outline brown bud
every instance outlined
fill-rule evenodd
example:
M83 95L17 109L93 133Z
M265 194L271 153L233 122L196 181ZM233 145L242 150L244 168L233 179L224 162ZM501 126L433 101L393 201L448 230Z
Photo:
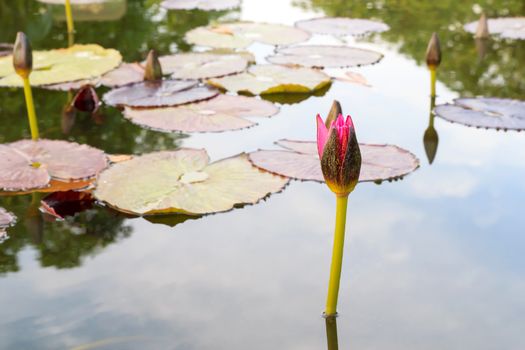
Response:
M441 51L439 37L438 39L437 33L434 32L428 44L426 54L426 62L428 67L432 69L433 69L437 68L440 64L441 60Z
M33 66L32 51L31 45L26 35L22 32L18 32L17 35L13 50L13 65L15 70L17 74L26 79L30 74L32 70Z
M100 105L100 101L96 92L92 85L87 84L82 86L73 99L71 104L75 109L79 111L92 113L96 112Z
M488 21L484 12L482 14L478 22L477 28L474 37L480 39L485 39L489 37L488 22Z
M161 65L155 50L150 50L147 57L144 75L144 80L148 81L152 81L161 80L163 75Z
M325 124L328 129L330 128L332 122L336 120L340 113L341 115L342 113L342 109L340 103L336 100L334 100L330 110L325 121Z
M439 138L436 130L433 125L429 125L429 126L425 131L423 139L424 146L425 152L426 153L429 164L432 164L435 158L437 151L439 140Z

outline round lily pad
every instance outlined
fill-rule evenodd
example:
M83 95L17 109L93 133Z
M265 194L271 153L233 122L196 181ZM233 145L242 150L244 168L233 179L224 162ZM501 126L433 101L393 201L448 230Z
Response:
M126 108L124 112L124 116L136 124L159 131L170 132L178 131L183 132L219 132L229 130L238 130L256 125L256 123L244 118L249 117L270 117L278 112L279 108L270 102L251 97L226 95L221 94L216 97L206 101L174 107L146 109L140 109Z
M0 208L0 230L4 229L11 226L15 223L17 219L15 215L1 207Z
M204 100L214 97L220 92L209 86L199 86L198 81L192 80L161 80L159 81L146 81L111 90L103 96L104 101L109 105L118 106L143 107L151 107L174 106Z
M99 45L92 44L88 45L75 45L69 48L33 52L33 70L30 76L31 84L35 86L54 84L94 78L104 74L118 66L121 62L122 58L119 52L113 49L105 49ZM15 73L12 61L12 55L0 58L0 86L6 86L21 87L23 83L22 79Z
M330 77L324 73L320 71L308 68L298 67L288 67L277 65L256 65L249 68L247 72L237 74L220 78L210 79L208 83L219 88L227 90L232 92L247 93L255 95L260 94L289 93L308 93L323 88L331 83Z
M192 215L206 214L231 210L235 206L245 204L254 204L268 195L280 191L288 183L288 179L262 171L252 166L246 153L209 164L209 158L205 150L191 149L178 149L180 150L158 152L136 157L128 161L116 164L100 174L94 195L97 200L101 201L118 210L128 213L139 215L170 213L180 213Z
M161 3L161 6L167 9L172 10L188 10L197 9L205 11L220 11L235 8L240 6L240 0L166 0Z
M320 45L285 47L278 50L275 55L266 58L271 63L285 65L295 65L316 68L322 68L326 67L335 68L339 68L372 64L379 62L383 58L383 54L370 50L344 46Z
M250 161L256 166L264 170L280 175L299 180L310 180L324 182L324 178L321 169L316 142L308 141L281 140L276 143L287 150L260 150L249 154ZM394 145L360 144L362 163L359 182L391 180L401 178L417 169L419 165L418 159L410 152Z
M248 67L248 62L243 56L232 54L192 53L181 53L160 57L159 59L164 74L172 74L172 79L201 79L224 76L244 71Z
M245 48L255 42L271 45L290 45L306 41L311 37L309 33L297 28L279 24L244 22L236 22L232 23L226 23L218 25L205 27L199 27L187 32L185 38L188 43L203 46L218 48Z
M437 116L451 122L455 122L469 126L497 129L510 130L525 130L525 101L512 99L490 98L460 98L454 100L454 104L449 104L439 105L435 107L434 112Z
M27 191L45 188L53 185L53 181L58 182L76 184L77 181L85 185L83 180L89 179L94 177L107 166L107 158L101 150L88 146L66 141L41 139L37 141L23 140L8 144L0 145L0 184L0 190L7 191Z
M321 18L317 18L295 22L296 27L300 28L312 33L321 34L327 34L337 36L345 36L352 35L357 36L375 32L377 33L386 31L390 29L389 26L382 22L365 19L350 18L342 17L325 17Z
M493 35L497 35L504 38L525 40L525 17L509 17L505 18L496 18L487 20L488 24L488 32ZM476 33L478 22L479 21L475 21L464 25L464 29L468 32L472 33Z

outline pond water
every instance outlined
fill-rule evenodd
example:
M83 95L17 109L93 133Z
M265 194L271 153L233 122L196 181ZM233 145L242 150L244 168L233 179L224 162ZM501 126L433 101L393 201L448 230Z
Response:
M439 142L436 159L429 166L422 139L429 122L430 82L423 56L432 31L440 32L444 60L438 72L438 104L460 96L487 96L523 98L525 90L525 41L491 40L484 55L479 55L472 37L460 25L477 19L483 8L489 16L525 16L525 4L522 0L462 1L334 1L243 0L240 10L216 12L162 10L156 0L115 0L76 15L77 43L97 43L120 50L126 61L142 60L151 47L163 53L192 49L182 40L186 30L209 23L239 19L292 24L297 20L326 15L381 19L392 30L365 38L349 39L351 45L378 50L386 55L378 65L349 69L366 77L371 87L337 81L321 96L313 96L295 103L283 103L279 114L247 130L208 134L170 134L145 130L123 119L119 111L106 106L99 117L80 116L68 134L63 133L61 112L69 97L65 92L34 90L42 137L90 144L111 153L138 154L181 147L206 148L213 160L260 148L275 148L273 141L283 138L314 140L316 113L327 113L334 98L341 101L344 111L352 115L360 142L396 144L413 152L421 160L421 168L401 181L359 184L349 200L347 235L337 323L339 346L344 349L525 349L525 219L522 202L525 196L525 134L472 128L435 119ZM38 209L41 194L0 198L0 206L15 212L20 220L0 247L0 349L321 349L327 346L325 323L321 317L327 286L332 240L334 197L323 184L294 181L283 191L258 204L200 218L169 217L157 224L142 218L129 218L98 206L59 223L44 220ZM37 49L66 46L63 8L34 1L0 0L0 42L13 42L17 30L26 31ZM0 89L0 143L30 137L22 90ZM252 48L260 62L274 47L256 44ZM316 43L342 43L337 39L321 36L313 38Z

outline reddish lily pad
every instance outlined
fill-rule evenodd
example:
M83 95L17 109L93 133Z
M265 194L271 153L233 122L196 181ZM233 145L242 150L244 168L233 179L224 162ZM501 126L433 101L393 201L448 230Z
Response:
M496 18L487 20L489 34L496 35L504 38L525 40L525 17L509 17L505 18ZM478 25L478 21L468 23L463 28L468 32L472 33L476 33Z
M63 220L66 216L74 216L75 214L93 207L94 200L89 192L69 191L63 192L55 192L48 195L44 198L41 201L40 211L59 220Z
M218 90L208 86L199 86L198 81L182 80L161 80L159 81L147 81L126 86L112 90L105 94L103 98L108 105L119 106L142 107L151 107L174 106L209 99L219 94Z
M264 170L280 175L299 180L308 180L324 182L324 178L321 170L316 141L306 141L280 140L276 143L287 150L260 150L249 154L250 161L256 166ZM419 161L412 153L394 145L360 144L362 159L362 166L359 181L363 182L399 179L419 168Z
M161 3L161 6L169 10L190 10L197 9L205 11L220 11L240 7L240 0L166 0Z
M71 142L56 140L46 140L42 139L37 141L23 140L8 144L0 145L0 182L0 190L7 191L28 191L42 189L53 185L52 180L65 184L70 184L74 187L80 183L97 176L99 172L107 166L107 160L104 152L92 147Z
M279 108L272 103L252 97L225 95L221 95L206 101L174 107L147 109L140 109L126 108L124 112L124 116L136 124L156 130L167 132L179 131L182 132L217 132L229 130L238 130L256 125L256 123L246 119L246 117L270 117L278 112Z
M383 32L389 30L389 26L382 22L365 19L361 19L341 17L325 17L321 18L317 18L295 22L296 27L303 29L312 33L321 34L327 34L337 36L346 36L351 35L358 36L376 32L377 33Z
M454 104L449 104L439 105L435 107L434 112L437 116L448 121L480 128L487 128L509 130L525 130L525 101L521 100L494 98L460 98L454 100Z
M246 204L253 204L272 193L280 191L288 183L288 179L259 170L251 164L246 153L209 164L207 152L201 149L180 149L176 151L163 151L135 157L128 161L116 164L100 174L94 195L96 199L103 202L116 209L130 214L141 215L176 213L197 215L228 211L239 205Z
M171 74L172 79L201 79L219 77L244 71L248 65L248 60L240 55L230 54L194 53L181 53L160 57L159 59L164 74Z
M321 45L309 45L305 46L285 47L278 50L275 55L266 58L271 63L285 65L293 65L316 68L322 68L326 67L335 68L339 68L355 66L359 66L377 63L383 58L383 54L370 50L345 46Z

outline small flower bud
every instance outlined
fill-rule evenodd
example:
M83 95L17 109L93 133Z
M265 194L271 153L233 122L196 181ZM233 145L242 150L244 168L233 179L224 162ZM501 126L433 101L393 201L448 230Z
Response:
M92 85L88 84L82 86L73 99L71 104L75 109L80 111L85 112L93 113L97 111L100 105L100 101L96 92Z
M23 78L27 78L30 74L32 70L33 66L32 51L31 45L26 35L22 32L18 32L17 35L13 50L13 65L16 72L19 75Z
M436 32L434 32L428 44L426 54L426 61L427 65L430 69L434 69L438 67L440 65L441 59L441 55L440 42Z
M161 80L163 75L161 65L158 59L157 54L155 50L150 50L147 57L144 75L144 80L149 81L154 81Z

